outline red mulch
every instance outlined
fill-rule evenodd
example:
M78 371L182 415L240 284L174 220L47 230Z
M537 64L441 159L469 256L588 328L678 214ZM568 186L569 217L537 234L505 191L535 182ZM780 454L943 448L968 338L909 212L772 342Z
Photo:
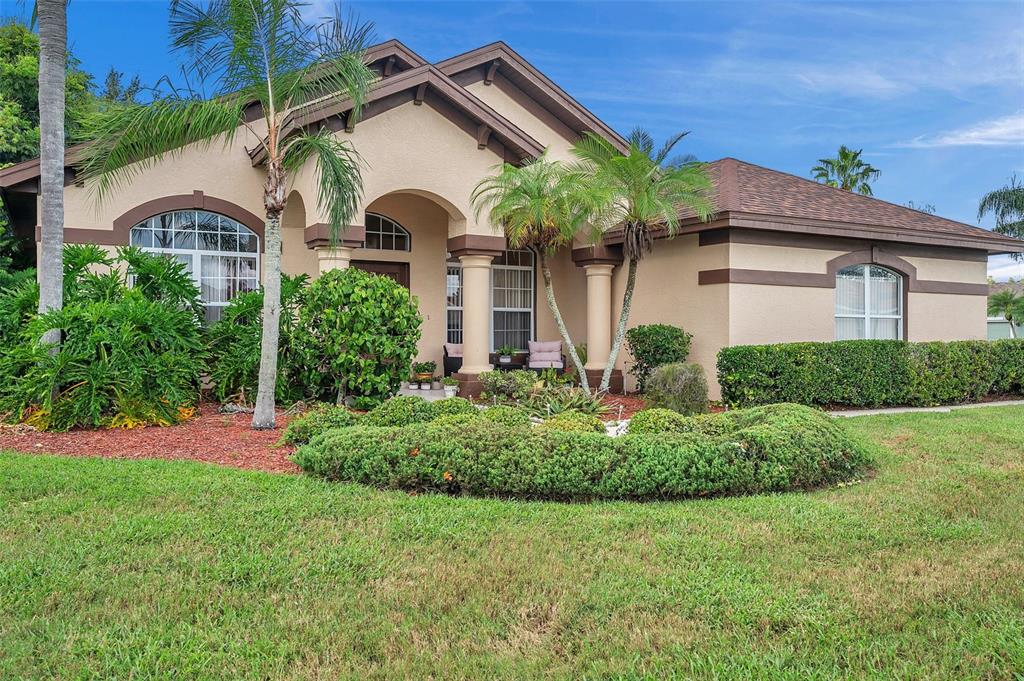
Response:
M288 459L294 448L273 446L281 437L287 419L280 410L277 417L277 430L256 431L251 428L251 414L220 414L216 404L204 404L197 417L176 426L139 428L127 430L74 430L66 433L29 431L20 426L0 428L0 449L9 449L27 453L42 453L75 456L97 456L106 458L192 460L246 469L282 473L296 473L300 469Z

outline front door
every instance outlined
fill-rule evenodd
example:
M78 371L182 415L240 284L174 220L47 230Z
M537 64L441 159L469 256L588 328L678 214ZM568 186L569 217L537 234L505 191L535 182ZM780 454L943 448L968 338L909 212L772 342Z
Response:
M389 277L407 288L410 286L409 263L396 262L358 260L351 260L351 266L359 269L368 272Z

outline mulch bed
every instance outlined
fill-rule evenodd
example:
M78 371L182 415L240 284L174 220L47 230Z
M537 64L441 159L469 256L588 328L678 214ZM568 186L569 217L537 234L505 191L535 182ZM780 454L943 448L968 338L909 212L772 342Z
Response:
M299 468L288 459L295 449L287 446L276 447L288 418L282 410L278 410L277 429L270 431L256 431L251 428L251 414L221 414L216 404L204 404L196 417L184 423L168 427L150 427L125 430L74 430L67 432L39 432L23 426L0 426L0 450L7 449L21 452L126 459L192 460L244 469L280 473L299 473ZM610 410L602 417L606 420L628 419L645 407L644 399L634 395L606 395L603 400Z
M194 460L245 469L281 473L297 473L300 469L289 460L294 448L274 446L281 436L287 417L279 410L276 430L256 431L251 428L251 414L220 414L216 404L204 404L198 416L182 424L168 427L149 427L126 430L74 430L67 432L37 432L21 426L0 427L0 449L9 449L21 452L128 459Z

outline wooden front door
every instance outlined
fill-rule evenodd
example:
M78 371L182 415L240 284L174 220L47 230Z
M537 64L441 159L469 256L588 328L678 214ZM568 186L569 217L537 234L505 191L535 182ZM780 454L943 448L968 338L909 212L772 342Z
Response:
M351 266L370 273L386 276L391 278L408 289L410 285L409 263L379 261L357 260L351 260Z

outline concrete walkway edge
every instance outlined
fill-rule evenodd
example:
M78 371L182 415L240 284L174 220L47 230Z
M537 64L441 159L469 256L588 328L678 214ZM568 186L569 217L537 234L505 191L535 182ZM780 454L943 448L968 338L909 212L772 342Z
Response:
M973 403L954 405L945 405L933 407L902 407L855 410L838 410L827 412L833 416L840 417L852 417L878 415L912 413L947 413L959 409L969 409L989 407L1016 406L1024 406L1024 400L1008 400L979 403Z

